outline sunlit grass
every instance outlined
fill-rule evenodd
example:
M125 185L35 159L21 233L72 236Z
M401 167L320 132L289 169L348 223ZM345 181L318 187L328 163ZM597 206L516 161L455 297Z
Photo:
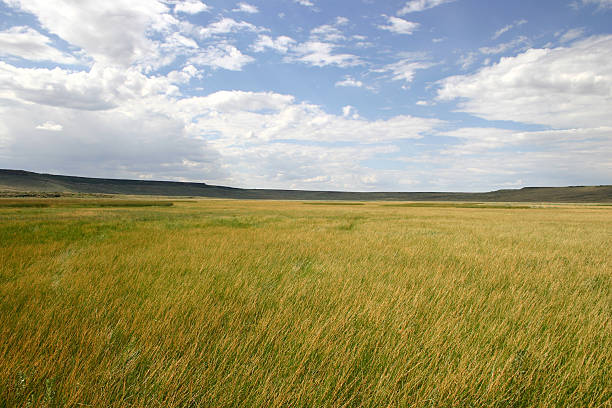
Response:
M612 286L611 268L612 208L577 206L543 209L391 207L372 202L357 206L307 205L303 203L207 200L175 203L172 207L96 207L0 208L0 406L161 406L165 407L282 406L578 406L591 407L610 406L612 399Z
M447 208L480 208L503 209L524 209L533 208L536 206L530 205L507 204L503 203L478 203L448 202L410 202L408 203L397 203L383 204L384 206L393 207L424 207Z
M136 200L116 199L65 199L61 198L49 199L29 199L0 199L0 208L28 208L65 207L166 207L174 205L171 201L163 200L144 200L140 199Z

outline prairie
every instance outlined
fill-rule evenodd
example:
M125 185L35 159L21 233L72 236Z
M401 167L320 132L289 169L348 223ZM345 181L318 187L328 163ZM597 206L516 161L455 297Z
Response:
M377 407L381 406L610 407L612 399L612 207L592 205L484 205L408 203L392 206L376 202L342 205L297 202L208 200L139 201L76 200L0 200L0 406L5 407L200 407Z

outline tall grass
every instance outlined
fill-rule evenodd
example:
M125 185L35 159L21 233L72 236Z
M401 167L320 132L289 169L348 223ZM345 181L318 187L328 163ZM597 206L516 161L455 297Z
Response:
M193 407L385 406L600 407L612 404L612 295L611 258L612 209L576 206L551 209L389 207L374 203L357 206L309 206L302 203L210 200L147 208L0 208L0 406Z
M66 199L62 198L50 199L39 199L35 198L17 199L0 199L0 208L26 208L65 207L165 207L174 205L171 201L163 200L152 200L134 199L130 200L122 199Z

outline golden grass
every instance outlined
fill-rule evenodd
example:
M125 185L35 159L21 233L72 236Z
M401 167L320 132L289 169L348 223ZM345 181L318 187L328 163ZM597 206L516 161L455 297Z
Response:
M36 208L59 207L165 207L174 205L171 201L165 200L124 199L103 199L73 198L69 199L63 198L44 199L38 198L0 198L0 208Z
M612 208L577 206L538 209L415 207L389 207L377 202L356 206L305 205L301 202L272 202L205 200L194 202L175 201L172 207L132 208L0 208L0 406L191 407L397 406L598 407L612 405Z

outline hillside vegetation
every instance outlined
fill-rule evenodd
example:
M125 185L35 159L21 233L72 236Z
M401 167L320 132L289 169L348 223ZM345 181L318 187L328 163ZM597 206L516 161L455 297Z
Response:
M6 195L19 195L45 192L140 195L212 197L213 198L258 199L289 200L357 200L372 201L383 200L406 201L467 201L490 202L564 202L577 203L586 202L597 203L612 202L612 186L543 187L530 187L517 190L501 190L484 193L428 192L355 192L249 189L243 189L197 183L89 178L34 173L18 170L0 170L0 191L4 190Z
M85 200L82 206L50 199L55 205L43 207L0 205L0 406L63 407L365 407L394 406L445 407L607 407L612 403L612 292L610 232L612 228L612 206L570 205L541 208L454 206L391 206L381 203L338 205L292 202L221 200L173 201L171 206L137 207L133 205L96 206L96 200Z

